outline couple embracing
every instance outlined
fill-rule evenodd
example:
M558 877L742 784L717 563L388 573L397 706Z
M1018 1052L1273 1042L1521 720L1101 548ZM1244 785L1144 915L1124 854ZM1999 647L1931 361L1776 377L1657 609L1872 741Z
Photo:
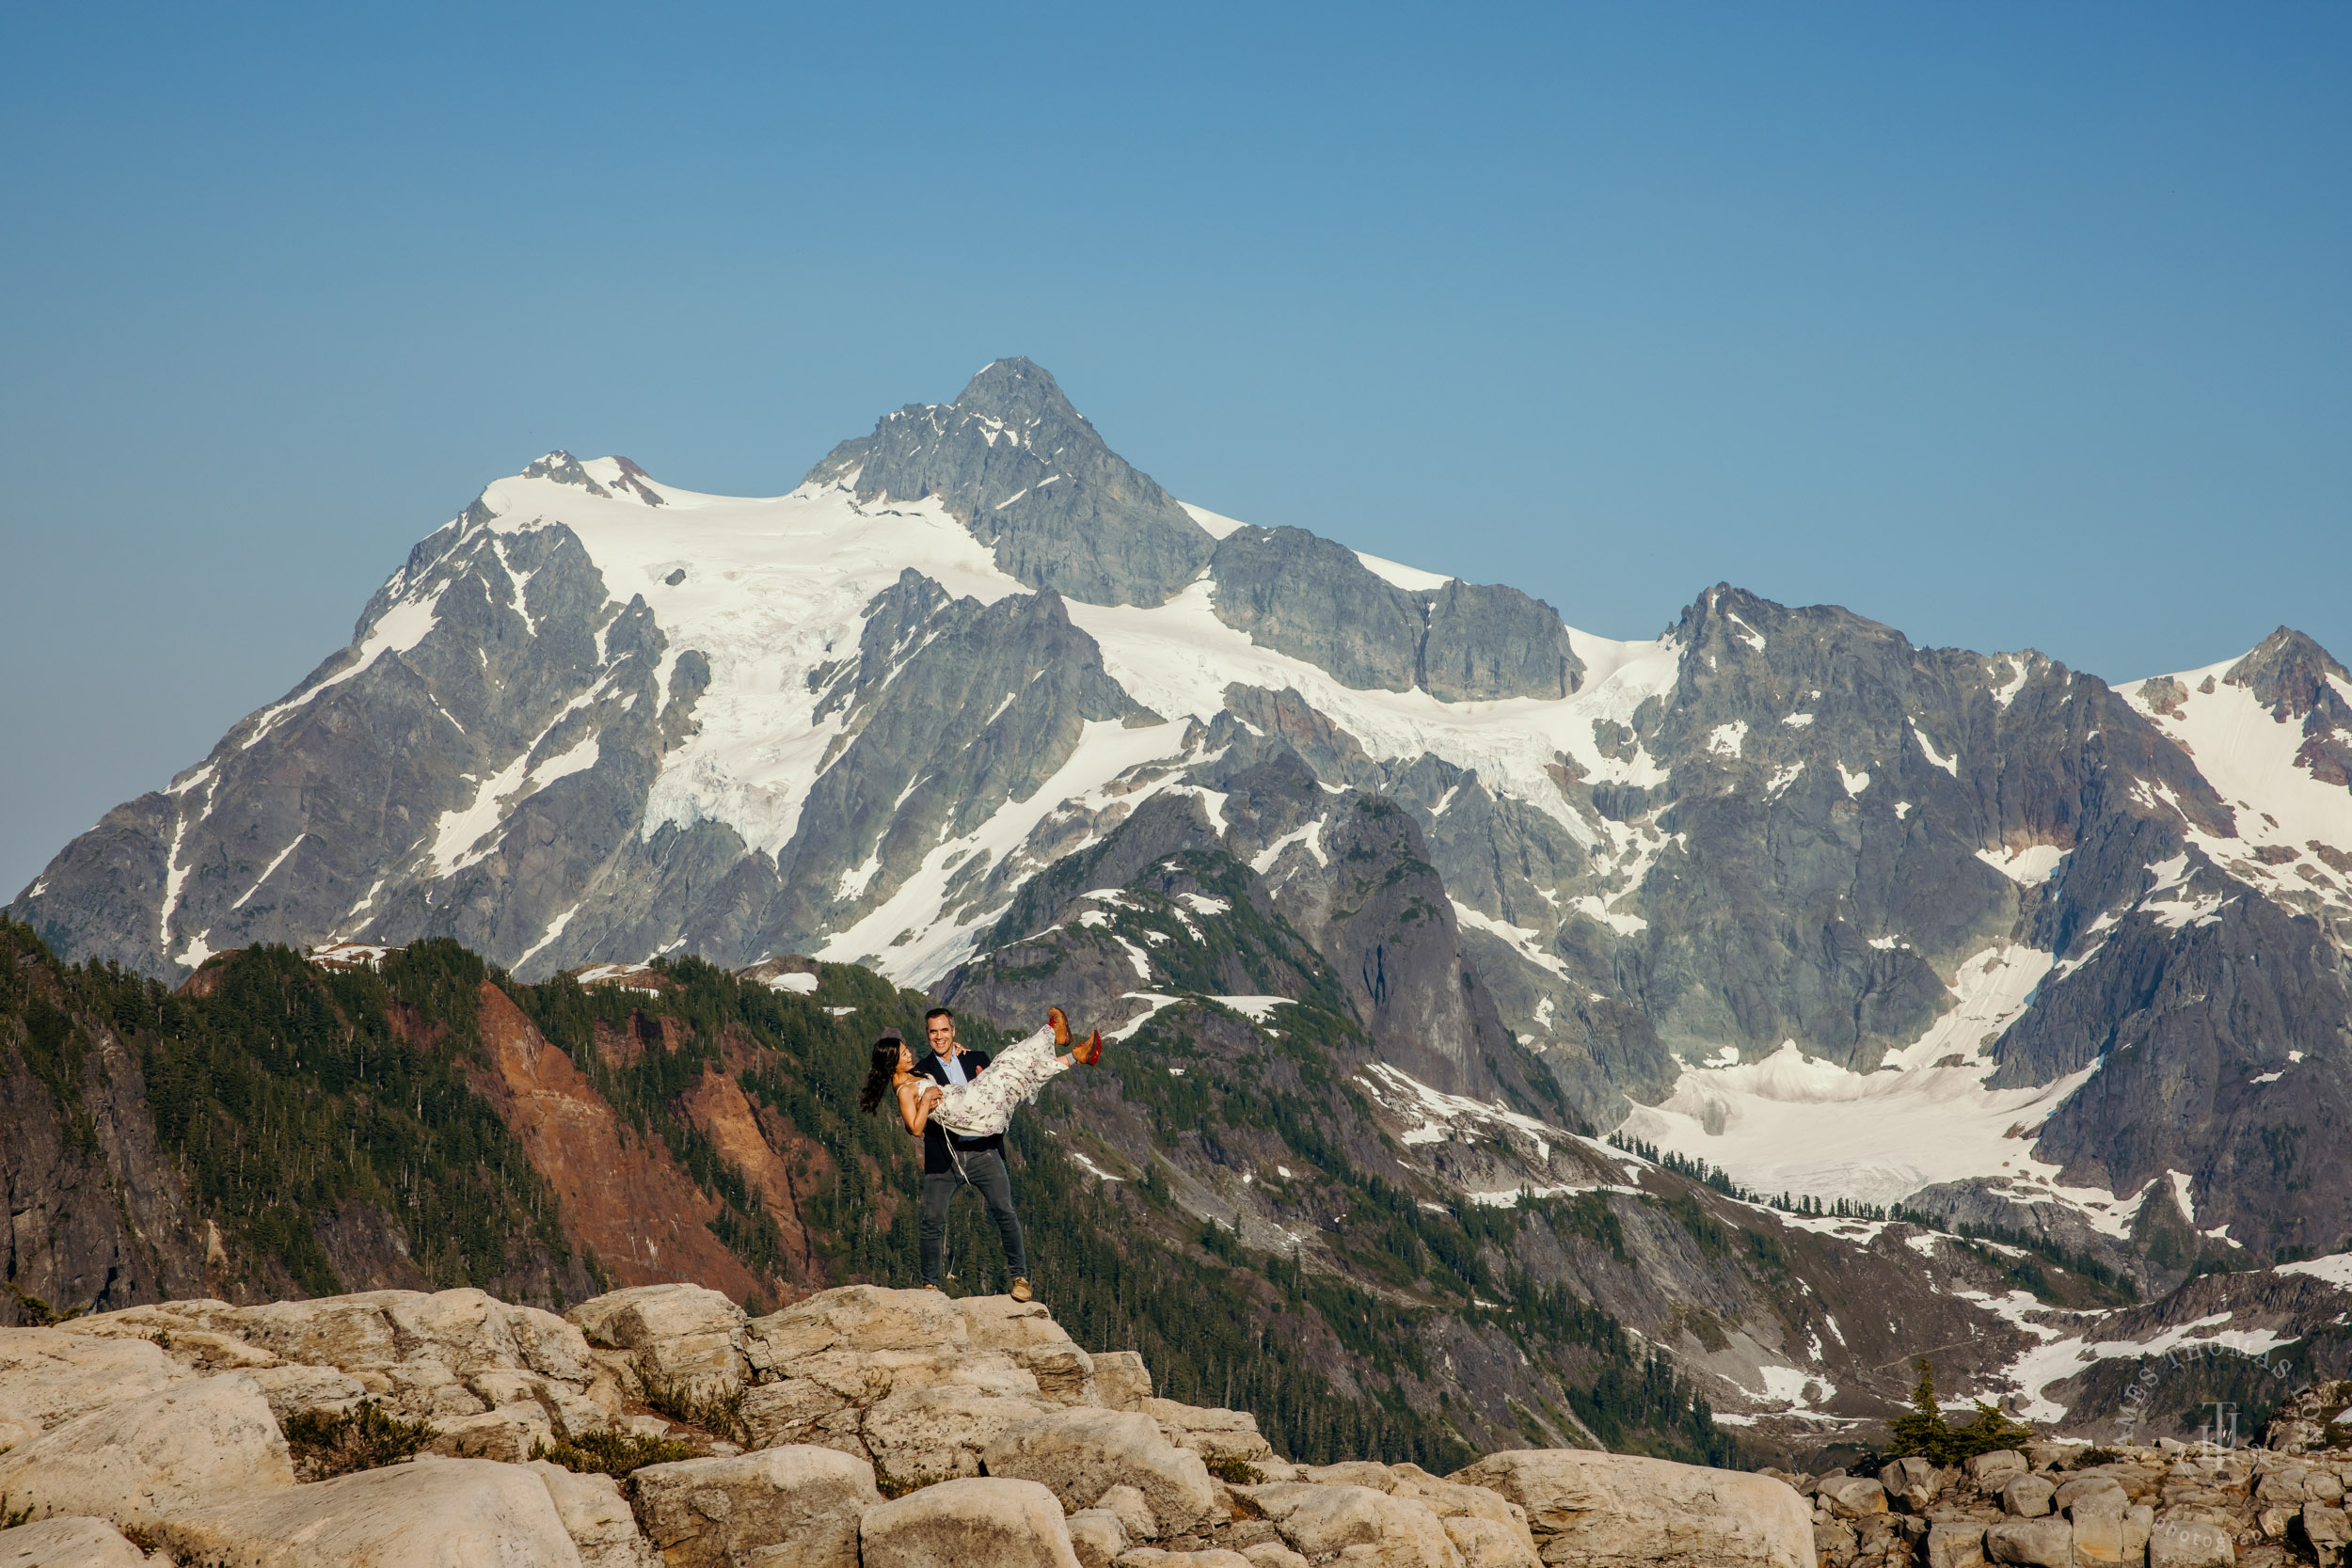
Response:
M860 1100L860 1110L874 1115L885 1095L894 1095L903 1127L925 1146L920 1257L924 1286L941 1290L948 1212L956 1190L965 1184L978 1189L1002 1239L1012 1281L1009 1293L1016 1302L1032 1300L1023 1230L1012 1202L1002 1135L1013 1113L1053 1077L1075 1065L1099 1065L1104 1048L1099 1029L1075 1046L1063 1009L1050 1007L1047 1026L1007 1048L1000 1056L963 1048L957 1039L952 1010L935 1006L925 1017L930 1052L919 1060L899 1036L890 1033L878 1039Z

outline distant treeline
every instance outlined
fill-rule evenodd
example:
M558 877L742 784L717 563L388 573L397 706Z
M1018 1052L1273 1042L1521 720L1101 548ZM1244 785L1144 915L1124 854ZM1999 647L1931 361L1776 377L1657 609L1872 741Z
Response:
M2096 1257L2020 1228L1964 1221L1950 1227L1927 1212L1900 1204L1878 1205L1839 1197L1826 1201L1810 1194L1763 1194L1737 1182L1724 1168L1620 1132L1612 1132L1607 1143L1732 1198L1799 1215L1907 1224L1952 1236L1964 1243L1991 1243L2026 1252L2092 1284L2096 1293L2128 1303L2139 1299L2134 1280ZM2004 1259L1984 1246L1972 1249L2042 1300L2054 1294L2045 1274L2034 1263Z

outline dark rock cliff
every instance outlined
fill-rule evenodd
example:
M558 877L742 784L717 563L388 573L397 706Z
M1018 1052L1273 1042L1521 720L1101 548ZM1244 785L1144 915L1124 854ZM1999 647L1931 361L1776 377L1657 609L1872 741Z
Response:
M1578 688L1583 668L1555 610L1515 589L1448 581L1441 589L1411 591L1397 587L1365 566L1354 551L1301 529L1243 527L1220 541L1209 565L1217 617L1259 643L1321 667L1349 688L1405 690L1420 688L1446 701L1567 696Z
M779 894L756 942L761 952L813 947L824 927L845 925L887 897L942 839L977 830L1007 800L1027 800L1071 757L1089 721L1153 726L1166 721L1139 706L1104 672L1095 641L1070 622L1059 594L1013 595L986 607L972 599L952 601L937 584L911 570L870 604L857 658L815 694L818 720L837 709L845 714L845 729L806 799L794 837L776 856Z
M951 405L909 405L882 419L871 436L842 442L808 472L810 482L836 483L854 472L858 498L914 500L935 497L993 551L999 566L1026 584L1097 604L1159 604L1194 578L1209 557L1214 540L1160 485L1113 453L1042 368L1017 356L983 367Z

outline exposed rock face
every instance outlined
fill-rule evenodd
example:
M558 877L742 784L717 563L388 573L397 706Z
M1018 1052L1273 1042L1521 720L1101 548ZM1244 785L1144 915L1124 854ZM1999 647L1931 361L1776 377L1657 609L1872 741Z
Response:
M969 1342L976 1351L999 1352L1036 1379L1041 1395L1051 1402L1063 1405L1110 1405L1112 1394L1132 1391L1138 1399L1150 1396L1149 1372L1120 1389L1105 1390L1101 1385L1095 1357L1079 1348L1041 1302L1018 1303L1008 1297L980 1297L961 1308L969 1329ZM1140 1357L1130 1352L1125 1359L1130 1370L1140 1367Z
M120 1335L166 1336L178 1361L271 1360L281 1351L320 1358L307 1370L362 1381L398 1409L432 1415L446 1439L515 1423L546 1440L553 1410L575 1438L617 1420L617 1402L510 1405L468 1415L460 1389L484 1401L510 1388L557 1389L560 1373L605 1378L576 1327L464 1291L428 1297L396 1293L235 1309L215 1302L170 1303L91 1323L105 1338L27 1329L0 1333L12 1367L53 1370L0 1385L0 1399L55 1409L56 1367L80 1366L86 1380L67 1404L103 1403L7 1457L11 1496L154 1529L184 1554L267 1553L290 1534L327 1544L329 1565L389 1550L504 1550L516 1561L564 1560L557 1531L584 1562L644 1568L657 1550L675 1562L853 1564L862 1520L867 1550L945 1551L935 1534L977 1528L962 1511L880 1510L866 1450L886 1463L986 1447L997 1477L1041 1469L1069 1495L1107 1498L1124 1542L1244 1528L1254 1515L1223 1504L1195 1449L1205 1433L1282 1473L1246 1415L1151 1400L1151 1417L1094 1405L1089 1361L1035 1305L851 1287L751 1323L709 1292L672 1287L621 1291L574 1309L597 1341L624 1345L640 1368L702 1369L705 1393L782 1394L816 1387L866 1418L824 1447L779 1446L749 1402L760 1451L651 1466L629 1482L642 1536L611 1483L501 1451L296 1487L253 1373L235 1373L141 1396L101 1356L60 1357L59 1349L162 1352ZM1297 1539L1421 1543L1397 1562L1448 1562L1427 1525L1443 1516L1511 1526L1507 1503L1404 1468L1360 1465L1283 1492ZM1057 1503L1014 1533L1068 1549ZM1001 1479L988 1483L993 1529L1026 1516ZM993 1401L1017 1409L1022 1422L977 1431L974 1406ZM1074 1377L1059 1403L1038 1396L1033 1368ZM241 1424L234 1431L190 1414L208 1399ZM1332 1511L1323 1493L1377 1498Z
M0 1536L0 1565L12 1568L143 1568L149 1558L104 1521L87 1517L62 1517L22 1526Z
M498 535L461 520L422 544L363 615L352 641L279 703L251 715L168 791L130 803L101 824L86 851L135 872L147 912L86 933L72 898L61 897L41 922L69 948L159 974L199 963L205 954L268 941L302 942L373 926L456 936L488 948L534 921L545 905L622 848L666 740L693 705L698 660L665 665L666 641L642 598L616 604L575 535L562 526ZM44 879L61 895L86 875L78 854ZM469 871L428 908L423 880ZM99 863L88 872L113 882L117 873Z
M2002 1507L2010 1514L2021 1519L2036 1519L2050 1513L2057 1489L2047 1477L2038 1475L2021 1475L2011 1479L2000 1491Z
M1150 1372L1138 1353L1131 1351L1095 1352L1089 1358L1093 1366L1098 1395L1105 1408L1120 1410L1141 1409L1145 1401L1152 1398L1152 1384Z
M1136 1407L1154 1420L1177 1446L1202 1455L1206 1460L1252 1463L1272 1457L1273 1449L1258 1429L1255 1418L1244 1411L1202 1410L1174 1401L1146 1397ZM1117 1409L1106 1394L1105 1406Z
M1527 1450L1492 1455L1452 1478L1457 1482L1487 1487L1522 1508L1544 1561L1600 1564L1758 1564L1770 1568L1809 1568L1815 1560L1813 1530L1802 1499L1790 1487L1768 1478L1699 1470L1638 1457L1564 1450Z
M1068 1515L1066 1525L1074 1553L1082 1568L1106 1568L1128 1550L1129 1536L1120 1516L1108 1509L1092 1508L1080 1510Z
M1351 1484L1278 1483L1250 1489L1247 1496L1279 1529L1284 1542L1312 1563L1352 1552L1355 1560L1394 1568L1417 1568L1420 1564L1447 1562L1456 1556L1441 1521L1425 1504L1412 1498L1391 1496L1376 1488Z
M200 1228L193 1224L184 1186L162 1156L138 1060L111 1028L86 1034L54 1004L29 1006L27 1038L20 1045L0 1022L0 1079L10 1086L0 1098L0 1195L13 1222L0 1237L0 1275L32 1296L58 1303L119 1305L158 1296L205 1293L208 1284ZM41 1085L28 1069L26 1049L61 1057L58 1085ZM81 1053L66 1049L79 1038L89 1042Z
M1104 673L1094 640L1070 623L1060 597L1051 590L983 606L974 600L950 601L939 585L910 570L869 607L855 667L818 692L818 713L839 707L844 716L839 755L812 785L797 833L777 855L778 899L758 940L769 947L813 946L830 912L867 909L897 889L943 838L970 833L1008 800L1026 800L1071 757L1088 722L1159 723Z
M2218 1526L2206 1522L2190 1521L2158 1526L2149 1541L2148 1555L2149 1568L2231 1568L2236 1561L2234 1547L2228 1532Z
M558 450L525 467L524 477L548 479L553 483L579 486L591 495L608 499L616 493L625 493L652 507L666 504L665 499L646 482L651 478L641 467L624 456L610 460L617 470L612 487L603 484L571 453Z
M2045 662L2004 665L2018 686L2005 705L1980 656L1913 648L1899 634L1836 610L1790 610L1720 586L1684 612L1677 689L1639 744L1674 760L1670 784L1646 790L1668 843L1642 889L1651 1014L1669 1045L1736 1039L1767 1051L1793 1036L1811 1053L1867 1071L1890 1046L1915 1038L1948 1003L1936 965L1953 965L2010 931L2022 910L2020 885L1977 855L1985 845L2074 845L2083 833L2081 786L2112 754L2137 752L2185 804L2216 823L2225 816L2211 789L2105 687Z
M519 1136L536 1169L555 1186L572 1236L591 1248L617 1280L632 1285L675 1278L680 1272L742 1296L759 1288L757 1279L707 1227L720 1207L686 1175L663 1143L626 1136L621 1119L566 1054L547 1041L502 990L486 981L479 989L479 1025L488 1062L476 1078L480 1089Z
M596 1362L579 1329L543 1310L502 1303L478 1290L437 1292L389 1291L240 1307L215 1299L163 1303L74 1320L72 1361L134 1348L164 1356L183 1375L231 1367L253 1384L275 1416L307 1408L339 1409L351 1402L353 1384L389 1413L410 1419L453 1422L528 1400L565 1434L600 1428L619 1399L612 1372ZM8 1330L0 1345L24 1338L54 1346L61 1330ZM48 1372L30 1384L36 1392L56 1375ZM101 1387L119 1386L119 1378L94 1383Z
M2264 1437L2266 1446L2280 1453L2298 1454L2328 1448L2352 1435L2352 1422L2338 1421L2352 1405L2352 1380L2335 1379L2317 1382L2283 1402L2272 1415Z
M795 1361L831 1352L861 1354L887 1351L961 1350L970 1345L970 1325L959 1304L939 1292L897 1291L872 1286L854 1286L828 1291L748 1324L746 1332L752 1364L764 1372L776 1371Z
M1580 688L1584 669L1558 615L1549 605L1505 585L1472 585L1452 578L1431 594L1418 662L1419 685L1442 700L1459 702L1518 697L1565 698Z
M1169 1444L1157 1422L1145 1415L1096 1409L1073 1409L1022 1422L1001 1432L982 1454L988 1474L1041 1481L1073 1509L1092 1502L1114 1484L1136 1486L1155 1528L1144 1532L1153 1536L1187 1534L1209 1514L1216 1497L1201 1457Z
M1466 956L1455 914L1412 816L1381 796L1325 793L1289 748L1220 732L1223 757L1204 781L1224 796L1224 845L1186 798L1151 801L1093 847L1030 883L989 935L987 956L942 982L943 997L997 1017L1022 1019L1055 1002L1104 1022L1136 1017L1138 994L1165 990L1295 997L1343 1014L1388 1062L1447 1092L1491 1096L1505 1089L1540 1104L1552 1098L1503 1026ZM1314 852L1286 852L1311 834Z
M1093 1403L1090 1362L1040 1309L1022 1311L1001 1297L953 1303L937 1292L849 1286L746 1324L746 1352L763 1383L746 1402L746 1417L763 1441L829 1446L871 1461L877 1471L901 1482L981 1473L983 1451L1005 1431L1069 1403ZM1040 1371L1057 1382L1050 1396Z
M2299 723L2301 742L2294 761L2321 782L2352 788L2352 673L2311 639L2283 626L2227 672L2223 684L2246 687L2279 724Z
M583 1568L658 1568L660 1560L639 1528L632 1510L614 1478L598 1474L576 1472L539 1459L528 1465L546 1486L564 1527L579 1553Z
M97 1408L156 1394L191 1380L191 1373L144 1339L98 1339L87 1335L45 1328L23 1328L0 1337L0 1383L8 1391L0 1402L0 1413L35 1433L57 1426Z
M1390 1061L1449 1092L1491 1095L1500 1076L1492 1059L1513 1057L1513 1044L1464 953L1455 913L1411 815L1382 798L1358 796L1323 819L1329 875L1315 879L1301 872L1285 879L1273 903L1334 964L1344 996Z
M157 1530L171 1552L183 1560L219 1560L267 1568L307 1568L311 1565L422 1568L446 1562L495 1562L502 1568L570 1568L581 1559L546 1486L529 1466L481 1460L447 1460L379 1469L306 1485L214 1498L168 1515Z
M1243 528L1218 543L1213 560L1214 603L1218 618L1258 642L1326 670L1347 687L1404 691L1416 686L1425 614L1421 599L1376 576L1343 546L1287 526L1279 529Z
M860 501L939 499L993 552L1000 567L1027 585L1099 604L1159 604L1195 577L1214 547L1209 534L1157 484L1113 453L1042 368L1019 357L996 360L980 371L949 406L909 405L879 420L872 436L842 442L808 473L806 483L852 483Z
M1244 528L1219 541L1210 565L1217 618L1260 644L1315 665L1350 688L1401 691L1421 688L1446 701L1567 696L1578 688L1582 668L1556 611L1515 589L1448 581L1441 589L1414 591L1399 588L1365 566L1354 551L1296 528Z
M868 1568L948 1568L982 1562L1011 1568L1077 1568L1078 1562L1060 1507L1043 1485L1021 1480L968 1479L942 1482L870 1511L865 1517L861 1534L862 1561Z
M870 1465L831 1449L787 1446L735 1456L678 1462L645 1467L631 1479L648 1537L669 1568L728 1568L755 1554L776 1568L856 1568L861 1516L882 1502Z
M2352 1015L2352 981L2339 957L2308 940L2310 922L2269 902L2231 897L2216 874L2194 876L2188 888L2213 901L2220 918L2175 931L2162 909L2136 913L2109 929L2081 969L2051 991L2001 1039L1994 1085L2038 1082L2096 1063L2100 1069L2045 1123L2039 1148L2061 1164L2058 1180L2138 1196L2175 1169L2188 1174L2199 1230L2226 1224L2249 1243L2332 1249L2352 1226L2352 1147L2312 1134L2313 1106L2352 1089L2342 1020ZM2299 1079L2295 1095L2271 1093L2265 1073Z
M294 1477L286 1444L258 1384L245 1374L231 1373L91 1410L0 1456L0 1495L39 1516L92 1515L122 1525L151 1528L227 1492L292 1487Z
M631 1288L601 1296L572 1309L567 1318L593 1344L636 1353L644 1369L683 1387L702 1395L740 1386L749 1368L744 1354L745 1317L742 1309L719 1291L688 1283Z

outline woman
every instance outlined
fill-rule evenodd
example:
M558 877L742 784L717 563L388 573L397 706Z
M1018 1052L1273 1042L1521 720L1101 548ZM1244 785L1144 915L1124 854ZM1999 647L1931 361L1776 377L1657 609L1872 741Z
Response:
M1004 1132L1014 1111L1052 1077L1076 1064L1099 1065L1104 1046L1099 1030L1065 1054L1055 1055L1054 1047L1071 1045L1072 1035L1064 1012L1057 1006L1049 1009L1048 1025L1003 1051L971 1084L940 1085L915 1075L914 1053L897 1034L878 1038L860 1099L861 1111L873 1115L885 1092L895 1091L902 1122L911 1135L920 1138L931 1121L961 1136L987 1136Z

